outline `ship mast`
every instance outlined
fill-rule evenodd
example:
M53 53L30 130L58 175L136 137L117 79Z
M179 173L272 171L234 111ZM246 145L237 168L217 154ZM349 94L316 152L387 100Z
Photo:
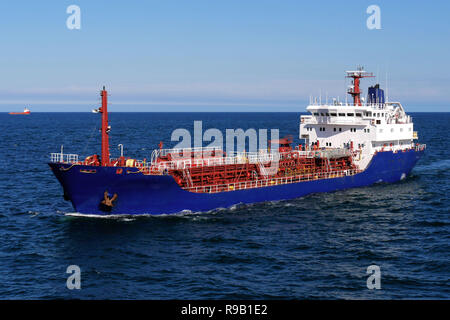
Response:
M101 131L102 137L101 160L101 166L105 166L109 165L110 160L109 147L109 134L110 128L108 124L107 98L107 91L105 90L105 86L103 86L103 89L100 94L102 98L102 105L100 109L99 107L99 112L102 113L102 124Z
M363 67L358 67L356 71L346 71L347 75L346 77L349 78L353 78L352 83L347 92L348 94L352 95L353 99L353 102L355 106L361 106L361 101L360 97L361 91L359 86L360 82L360 79L363 78L374 77L373 74L368 72L364 71Z

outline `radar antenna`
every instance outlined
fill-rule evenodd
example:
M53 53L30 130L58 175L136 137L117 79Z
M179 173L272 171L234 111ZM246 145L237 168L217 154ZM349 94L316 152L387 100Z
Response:
M359 84L360 86L360 79L363 78L374 77L373 73L367 72L363 70L365 69L361 66L358 66L356 71L346 71L347 75L346 78L352 78L352 84L348 89L347 93L353 96L353 102L355 106L361 106L361 100L360 96L362 91L361 90Z

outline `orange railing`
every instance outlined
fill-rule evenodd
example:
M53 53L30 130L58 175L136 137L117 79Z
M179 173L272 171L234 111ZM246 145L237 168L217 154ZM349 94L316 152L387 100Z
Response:
M273 178L262 179L250 181L246 181L224 184L188 187L182 188L185 190L198 193L214 193L230 191L251 189L256 188L288 184L314 180L336 178L355 175L356 174L362 172L362 170L354 169L350 169L341 171L314 173L294 176Z

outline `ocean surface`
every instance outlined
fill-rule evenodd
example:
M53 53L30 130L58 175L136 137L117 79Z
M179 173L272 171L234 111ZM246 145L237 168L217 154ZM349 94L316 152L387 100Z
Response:
M450 293L450 180L450 113L412 113L421 143L427 143L426 154L407 178L399 183L378 185L326 194L316 194L289 201L236 206L211 212L154 217L98 218L71 216L74 212L70 203L63 200L61 187L48 168L49 152L59 152L62 144L66 153L75 153L85 156L100 152L99 115L87 113L34 113L29 116L11 116L2 112L0 121L0 299L292 299L450 299ZM112 156L119 156L118 144L123 143L125 155L149 159L151 152L162 139L169 148L172 130L179 128L193 129L193 120L203 120L203 128L280 129L280 135L291 134L298 137L299 113L110 113ZM81 290L69 290L66 286L68 265L78 265L81 269ZM381 272L381 290L367 289L367 268L371 265L379 265Z

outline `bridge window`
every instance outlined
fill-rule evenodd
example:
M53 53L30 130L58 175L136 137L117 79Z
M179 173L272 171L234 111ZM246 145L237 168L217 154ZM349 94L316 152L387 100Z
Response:
M356 113L357 118L358 117L361 117L363 115L360 113Z
M354 114L352 113L347 113L347 116L354 116Z
M339 113L339 116L345 116L345 113Z
M319 113L316 112L312 114L314 114L314 116L319 116Z
M332 117L333 116L337 116L337 114L335 113L330 113Z

